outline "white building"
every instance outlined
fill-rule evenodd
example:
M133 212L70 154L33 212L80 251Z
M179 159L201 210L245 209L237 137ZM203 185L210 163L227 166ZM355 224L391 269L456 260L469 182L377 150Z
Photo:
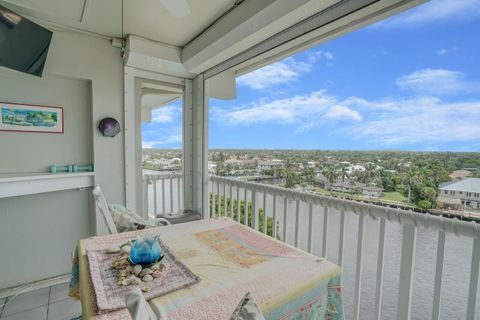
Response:
M279 169L283 168L283 163L281 160L273 159L275 160L259 161L258 161L257 165L257 169L258 171L269 170Z
M463 180L458 181L444 184L439 187L437 202L441 207L455 209L480 209L480 178L468 178Z

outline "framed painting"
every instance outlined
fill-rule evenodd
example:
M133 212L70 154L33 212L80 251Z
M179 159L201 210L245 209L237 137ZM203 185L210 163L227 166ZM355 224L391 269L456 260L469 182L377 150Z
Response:
M64 133L64 113L62 107L46 106L32 105L0 102L0 131L29 132L54 133Z

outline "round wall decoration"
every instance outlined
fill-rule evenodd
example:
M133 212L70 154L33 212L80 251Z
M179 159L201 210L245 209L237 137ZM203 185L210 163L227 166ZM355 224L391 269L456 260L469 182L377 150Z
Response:
M119 122L116 119L108 117L101 120L98 127L99 131L101 132L103 136L109 137L113 137L117 135L121 130Z

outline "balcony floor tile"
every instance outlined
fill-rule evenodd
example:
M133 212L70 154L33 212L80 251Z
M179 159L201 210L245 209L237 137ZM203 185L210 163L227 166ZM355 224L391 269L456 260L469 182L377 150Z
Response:
M29 310L16 313L12 314L8 316L3 315L0 319L3 320L46 320L47 314L47 305L45 305L40 307Z
M48 305L49 298L50 288L43 288L37 290L20 294L8 302L10 298L6 299L8 304L4 307L2 314L2 318L21 312L35 309L39 307Z

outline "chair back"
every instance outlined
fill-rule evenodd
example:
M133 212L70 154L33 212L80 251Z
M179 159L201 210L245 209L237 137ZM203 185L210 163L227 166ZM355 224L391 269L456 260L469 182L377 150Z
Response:
M98 208L102 215L106 224L108 230L110 234L117 234L118 232L113 220L112 215L108 207L108 205L104 195L99 185L97 185L93 190L92 194L93 194L97 208Z

